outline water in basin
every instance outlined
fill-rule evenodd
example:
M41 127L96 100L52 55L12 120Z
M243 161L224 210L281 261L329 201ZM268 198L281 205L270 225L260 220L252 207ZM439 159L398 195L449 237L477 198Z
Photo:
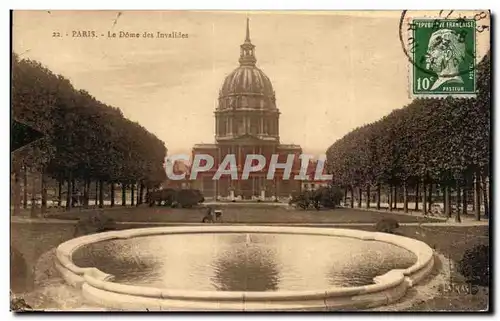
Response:
M249 233L199 233L197 234L177 234L148 236L122 240L103 241L82 247L74 253L73 260L76 265L82 267L95 267L106 273L114 275L113 281L125 284L184 290L249 291L285 291L318 290L333 287L343 287L373 284L373 278L390 270L407 268L416 262L416 256L407 250L384 242L359 240L354 238L312 235Z

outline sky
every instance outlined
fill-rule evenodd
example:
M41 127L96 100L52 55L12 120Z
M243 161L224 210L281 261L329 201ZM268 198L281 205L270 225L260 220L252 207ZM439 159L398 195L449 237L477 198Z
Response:
M375 121L394 110L402 107L412 101L408 94L410 65L399 38L399 24L401 13L397 11L309 12L139 11L15 11L13 18L13 50L23 58L35 59L53 71L69 79L77 89L84 89L104 103L120 108L126 117L138 122L165 142L169 154L190 153L193 144L214 142L215 120L214 116L219 90L226 76L238 67L239 49L245 38L246 18L250 18L250 37L256 48L257 65L272 81L280 111L280 141L286 144L300 144L305 153L323 154L332 143L356 127ZM187 34L187 38L170 39L150 38L108 38L106 34L120 31L135 33L177 32ZM97 38L73 37L73 32L96 31ZM479 59L487 49L478 48Z

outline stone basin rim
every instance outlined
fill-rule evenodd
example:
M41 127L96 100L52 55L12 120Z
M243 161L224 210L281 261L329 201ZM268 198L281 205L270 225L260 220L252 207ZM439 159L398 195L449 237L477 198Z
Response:
M377 232L371 232L351 229L294 227L260 226L214 226L160 227L131 229L93 234L72 239L59 245L56 250L57 266L67 282L80 288L84 282L95 288L115 293L162 299L176 299L208 301L243 300L247 301L278 300L321 299L327 297L348 296L380 292L397 286L406 281L411 286L415 281L411 277L433 263L433 250L425 243L417 240L397 235ZM220 291L178 290L121 284L107 281L113 277L94 267L84 268L76 266L72 260L73 253L81 247L97 242L118 239L127 239L137 237L158 235L195 234L208 234L221 233L291 234L300 235L314 235L353 238L363 240L380 241L404 248L416 255L417 259L416 263L406 269L395 269L374 278L375 284L351 287L333 287L315 290L283 291Z

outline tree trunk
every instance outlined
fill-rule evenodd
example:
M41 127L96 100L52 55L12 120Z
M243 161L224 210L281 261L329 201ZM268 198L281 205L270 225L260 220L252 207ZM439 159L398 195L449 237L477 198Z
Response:
M456 214L455 221L457 222L461 222L460 212L461 196L461 192L460 183L457 179L456 186L456 195L457 193L456 200Z
M20 178L21 174L19 170L19 169L14 172L14 177L13 196L13 200L14 204L13 215L20 215L21 211L21 182Z
M23 204L23 208L26 209L28 208L28 189L27 187L28 183L27 174L27 166L23 166Z
M76 195L77 190L76 186L77 187L76 181L73 177L72 184L72 189L73 195Z
M344 197L343 201L344 205L345 206L347 199L347 193L348 195L347 186L344 190Z
M393 199L392 201L393 196L392 187L393 189L392 185L393 184L389 185L389 189L387 197L388 199L389 210L392 211L393 209Z
M110 202L111 203L110 206L113 207L114 207L115 203L115 183L113 182L111 182L110 187L110 192L111 196L109 197L111 197Z
M481 180L483 187L482 191L484 202L484 208L485 210L484 217L487 218L489 217L489 201L488 197L490 193L489 194L487 183L485 177L486 176L482 176Z
M429 184L428 195L428 211L431 212L433 203L433 183Z
M424 215L427 215L428 211L427 202L427 187L424 181L422 184L422 192L423 198L422 202L423 210Z
M446 190L445 188L442 184L441 187L441 191L443 203L443 210L445 213L446 209L446 198L445 200Z
M99 180L96 179L95 186L95 202L94 206L97 207L99 203Z
M127 188L126 184L122 183L121 185L122 193L122 206L126 206L126 188Z
M134 197L135 199L134 194L135 188L134 184L131 184L131 206L132 206L136 205L134 203L135 200Z
M62 205L62 194L63 184L63 180L64 179L60 178L58 180L58 207L61 207Z
M71 185L72 179L72 174L70 171L69 176L69 177L67 180L67 186L66 205L66 210L70 211L72 207L72 189Z
M418 211L419 209L420 193L419 189L420 183L419 185L418 181L415 187L415 211Z
M103 187L104 183L102 180L99 180L99 208L103 208L104 206L104 191Z
M404 209L404 213L408 213L408 191L406 182L404 183L403 184L403 195Z
M358 205L357 203L358 208L361 208L362 206L362 189L360 188L358 188Z
M352 186L350 188L351 195L350 204L350 208L354 208L354 190Z
M397 194L398 190L397 185L395 185L394 188L393 205L394 203L393 207L396 211L398 209L397 205L398 199L398 192Z
M90 183L90 178L86 178L84 182L84 195L83 205L86 210L89 206L89 195Z
M475 216L477 221L480 221L481 217L480 213L481 207L481 193L480 178L478 174L476 174L475 179L475 183L474 204Z
M42 215L46 213L47 209L47 189L46 174L44 169L42 169L41 176L41 211Z
M34 218L37 216L36 213L37 206L36 201L37 194L36 177L35 173L32 172L31 174L32 179L31 180L31 201L30 216Z
M381 186L379 183L377 186L377 193L376 206L377 210L380 210L381 193Z
M144 186L144 185L141 181L140 186L140 191L139 204L140 206L143 202Z
M447 184L445 187L444 197L445 209L445 213L448 218L451 218L451 209L450 192L450 188Z
M136 202L136 206L139 206L140 205L140 201L141 195L140 197L141 191L140 184L138 183L137 185L136 183L137 189Z
M467 198L468 196L467 182L468 181L464 180L463 190L462 203L462 213L464 216L468 214L467 213L468 209L467 210L468 200Z
M366 191L367 196L366 199L366 208L368 209L370 208L371 192L370 186L367 186Z
M77 192L76 185L76 181L73 177L72 184L71 183L72 187L72 207L75 207L75 205L73 201L73 197L77 202L75 202L79 205L78 203L79 199Z

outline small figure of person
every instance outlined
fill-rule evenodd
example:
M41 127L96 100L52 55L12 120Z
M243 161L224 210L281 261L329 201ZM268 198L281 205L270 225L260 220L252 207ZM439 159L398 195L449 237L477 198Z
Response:
M208 207L207 210L206 215L203 217L202 222L203 223L214 223L214 216L213 218L212 208Z
M222 211L220 210L214 210L215 217L215 221L221 223L222 221Z

